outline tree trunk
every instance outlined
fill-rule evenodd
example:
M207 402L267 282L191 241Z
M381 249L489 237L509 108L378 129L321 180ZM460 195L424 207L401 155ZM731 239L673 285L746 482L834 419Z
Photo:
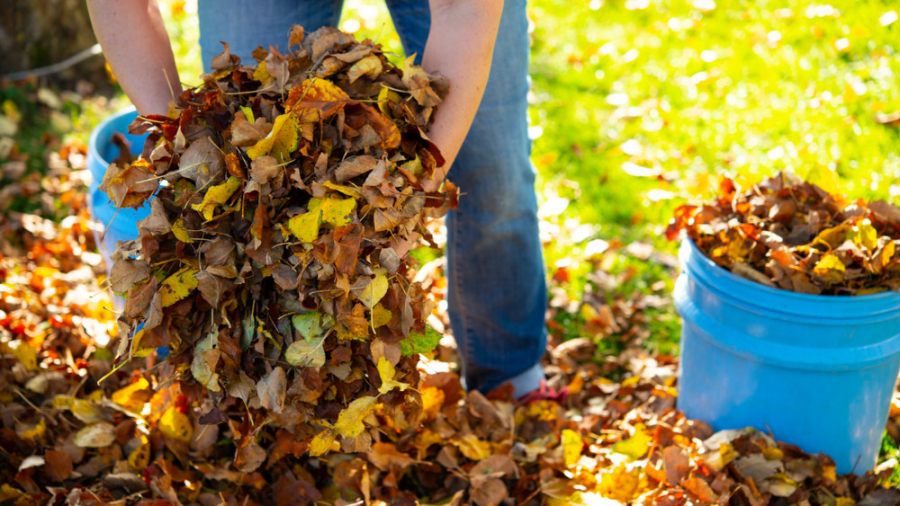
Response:
M0 55L0 75L31 70L58 63L92 46L97 42L93 32L85 0L0 0ZM101 55L94 55L68 69L49 76L53 82L73 82L83 79L95 84L105 83L109 80L104 68L105 61Z

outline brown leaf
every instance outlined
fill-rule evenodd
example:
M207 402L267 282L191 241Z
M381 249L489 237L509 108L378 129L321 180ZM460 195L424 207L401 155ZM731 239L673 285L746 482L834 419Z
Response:
M259 396L262 407L273 411L279 413L283 410L285 401L285 393L287 388L285 371L280 366L276 366L270 373L257 382L257 392Z
M138 160L126 167L121 167L115 164L109 165L99 189L107 194L117 207L124 208L138 207L159 188L159 180L153 174L151 165L146 160Z
M62 451L48 450L44 455L45 463L44 470L51 481L59 483L69 478L73 471L73 463L69 455Z
M114 262L110 274L110 283L114 291L120 293L124 293L131 289L134 285L147 279L150 274L150 268L148 263L144 260L138 260L125 259Z
M261 139L267 136L272 129L272 124L267 122L264 117L256 118L253 124L249 122L242 112L239 112L235 115L235 119L231 126L231 130L232 136L231 141L234 146L241 147L248 147L254 145Z
M471 500L478 506L497 506L507 498L508 494L507 489L502 480L498 479L490 479L481 484L477 487L473 487L470 491Z
M669 446L664 449L663 454L664 467L667 481L671 485L678 485L683 481L690 471L690 461L684 450L677 446Z
M375 169L378 162L377 158L367 155L360 156L349 158L340 163L335 170L334 174L336 182L341 183L355 177L369 172Z

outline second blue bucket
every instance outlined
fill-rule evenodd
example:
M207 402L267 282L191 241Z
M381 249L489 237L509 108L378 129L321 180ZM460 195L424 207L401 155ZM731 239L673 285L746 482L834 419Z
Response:
M136 222L149 216L150 210L148 204L138 209L120 209L116 214L116 207L105 193L98 190L108 166L119 154L118 148L112 141L113 134L122 133L131 145L131 152L136 156L142 152L146 135L136 136L128 133L128 127L137 116L136 108L130 107L118 112L101 122L92 132L89 138L87 164L92 176L92 181L89 188L89 204L93 219L101 224L103 228L109 227L101 242L100 233L96 234L98 248L106 261L109 268L111 264L109 256L115 251L116 242L138 238L138 231Z
M862 296L816 296L775 289L737 277L708 259L689 239L680 248L682 271L674 292L676 306L683 319L678 406L688 417L709 423L716 430L752 427L764 432L772 432L776 439L796 445L808 453L825 453L835 460L838 473L865 473L875 466L900 365L900 294L892 292Z

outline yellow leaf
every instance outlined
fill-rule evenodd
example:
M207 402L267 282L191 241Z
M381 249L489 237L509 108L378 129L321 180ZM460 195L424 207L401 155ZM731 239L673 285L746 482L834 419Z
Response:
M334 426L335 431L343 437L348 438L355 437L362 433L365 428L363 421L376 406L376 398L371 396L365 396L355 400L345 409L340 413L337 421Z
M387 102L391 102L395 104L399 103L402 99L398 93L384 86L380 91L377 98L378 102L378 108L383 114L389 118L392 118L391 109Z
M453 442L459 449L461 453L468 458L475 461L482 460L492 454L491 446L489 442L478 439L474 434L467 434L453 441Z
M389 285L384 269L377 269L375 277L366 287L358 297L360 301L367 307L372 310L377 303L386 295Z
M625 379L621 382L621 386L623 387L627 387L636 386L640 381L641 377L639 376L632 376Z
M564 450L565 462L566 466L570 467L576 464L580 458L583 445L582 439L578 433L569 429L564 429L562 432L562 445Z
M185 442L190 442L193 431L193 427L188 416L183 413L174 406L170 406L163 414L159 421L158 426L161 432L167 437Z
M821 280L829 284L839 284L843 282L846 269L840 258L832 254L828 254L821 258L813 269L813 273Z
M9 343L9 348L11 352L28 371L38 371L37 358L37 352L33 347L21 340L16 340Z
M813 242L814 243L824 243L833 248L837 248L845 241L851 226L847 224L842 224L835 227L822 230Z
M0 503L6 503L11 500L16 499L24 495L24 492L20 491L17 489L6 483L0 485ZM25 504L33 504L30 500ZM13 503L18 505L18 500Z
M285 162L291 153L297 149L299 141L299 125L297 116L289 112L277 117L274 122L273 127L269 134L247 150L248 156L253 160L265 155L271 156L281 163Z
M141 444L135 448L128 457L127 460L134 470L141 471L147 467L149 463L151 449L148 440L145 436L141 435Z
M162 307L168 307L183 299L188 296L190 292L198 286L198 281L195 276L199 270L189 267L185 267L167 278L160 284L159 289L161 296L161 303Z
M255 123L255 117L253 113L252 108L245 106L241 106L240 108L244 115L246 119L250 124ZM264 64L262 63L259 65L261 66Z
M405 391L409 386L407 383L399 382L393 379L396 373L394 366L383 356L378 359L377 367L382 383L381 387L379 389L379 394L384 394L397 387L401 391Z
M854 506L856 505L856 501L854 499L847 497L837 497L835 501L835 505L838 506Z
M192 204L192 209L200 212L206 221L212 220L216 209L219 205L223 205L238 189L242 183L239 178L232 176L226 182L209 188L200 204Z
M613 445L612 451L626 455L636 460L644 456L648 450L653 438L644 430L642 425L638 424L634 435L628 439L620 441Z
M73 397L66 395L59 394L54 397L52 403L52 407L55 409L70 409L71 405L72 405Z
M144 377L140 377L138 380L131 384L114 392L111 397L111 401L123 407L133 413L140 414L145 404L149 400L147 396L149 387L149 383Z
M317 457L322 455L329 451L334 441L335 437L333 431L329 429L326 429L315 436L310 443L309 452L309 456Z
M185 243L193 243L194 241L190 237L184 225L184 221L183 218L178 220L171 226L171 231L178 241Z
M42 438L45 434L47 429L46 424L43 417L39 422L34 428L30 429L17 433L20 438L26 440L31 441Z
M92 423L102 420L102 415L99 407L87 401L77 398L72 399L71 411L74 416L85 423Z
M334 115L350 101L350 97L339 87L327 79L315 78L310 78L292 88L284 105L285 110L289 110L296 114L300 122L309 123L317 123Z
M327 188L337 191L343 194L357 199L362 197L361 192L357 189L351 186L347 185L341 185L333 183L329 180L322 184Z
M597 491L605 497L619 501L626 504L631 502L640 489L641 481L641 472L639 468L635 468L630 470L624 464L616 467L609 471L601 473Z
M149 347L145 348L141 346L141 342L145 334L144 329L140 329L135 335L132 340L132 356L140 358L147 357L156 352L156 347Z
M876 250L878 242L878 234L876 230L872 225L870 220L866 219L853 228L852 241L858 246L865 247L869 252L873 252Z
M767 460L781 460L784 458L784 454L782 450L776 447L766 447L762 452Z
M352 198L343 199L337 198L328 198L322 199L316 198L312 198L309 203L309 212L321 211L321 221L329 223L337 227L347 226L352 220L351 214L356 204L356 200Z
M426 420L430 420L436 417L443 406L446 396L446 395L442 389L435 387L426 387L421 390L422 406L422 410Z
M828 193L834 195L838 195L841 193L840 186L840 182L836 172L824 166L818 165L809 171L805 179L810 183L815 184Z
M318 237L321 212L317 211L294 216L288 220L288 228L301 242L308 243L315 241Z
M261 61L258 65L256 69L253 74L253 79L264 83L270 78L270 74L267 71L267 66L265 61ZM248 118L248 121L254 122Z
M390 322L392 315L391 311L385 308L379 303L375 305L372 311L372 324L375 329Z

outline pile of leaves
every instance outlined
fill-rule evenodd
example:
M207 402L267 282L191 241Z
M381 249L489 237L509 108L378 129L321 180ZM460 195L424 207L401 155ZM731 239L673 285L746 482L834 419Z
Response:
M425 133L448 86L439 75L429 75L407 58L402 70L390 64L379 47L328 27L306 36L299 25L291 31L287 52L254 50L256 65L246 66L227 49L214 59L203 85L183 92L170 115L138 118L131 131L148 134L142 158L130 163L110 165L101 187L119 207L151 206L151 216L138 223L139 239L117 245L110 279L113 290L125 296L125 309L118 321L121 337L116 358L119 365L165 346L172 350L157 374L160 382L212 407L200 419L203 426L237 422L235 464L240 472L254 472L267 458L257 440L263 427L289 432L293 453L317 456L334 449L367 451L377 430L406 428L419 419L422 405L418 391L417 356L436 347L439 336L424 323L434 307L418 284L411 282L416 263L405 254L421 235L429 238L424 222L456 205L453 184L445 182L447 193L425 191L444 159ZM179 439L189 443L192 431L186 429ZM366 420L379 427L368 430Z
M720 177L717 197L712 203L679 206L666 231L670 240L676 239L682 230L712 260L736 274L769 286L807 294L862 295L900 289L900 255L896 255L900 239L900 208L885 201L849 200L839 194L830 194L815 184L802 180L792 173L782 172L742 191L727 177Z

